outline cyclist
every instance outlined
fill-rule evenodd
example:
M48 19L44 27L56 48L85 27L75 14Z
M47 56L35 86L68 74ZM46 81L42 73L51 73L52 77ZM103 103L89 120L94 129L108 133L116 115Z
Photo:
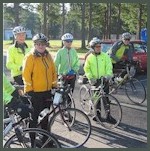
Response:
M102 52L101 51L101 43L100 39L92 39L89 44L93 51L86 59L84 67L85 74L88 79L90 84L92 85L99 86L100 82L100 78L103 76L111 77L113 73L112 72L112 65L110 57L106 54ZM111 123L116 123L116 121L110 114L110 112L109 111L106 121L107 121ZM108 94L109 92L109 82L106 78L104 86L105 84L104 91ZM110 107L110 103L108 99L107 98L105 103L106 103L108 107ZM96 117L93 117L93 120L96 120ZM99 119L103 120L102 118Z
M89 54L91 54L94 50L90 47L89 51L85 54L85 58L84 58L86 61L86 57L87 58ZM99 41L99 38L95 37L94 36L92 40L97 41ZM89 43L89 45L90 45L90 44Z
M72 49L73 36L71 35L73 34L67 33L65 34L61 37L61 41L62 40L64 47L60 49L59 49L56 55L55 60L56 70L57 68L57 74L59 75L63 75L68 77L68 79L64 80L67 82L64 84L70 84L71 88L72 88L72 92L73 92L75 85L76 75L79 69L80 65L79 59L76 51L73 47Z
M27 54L24 59L23 64L23 73L24 89L24 93L26 93L31 96L31 100L33 108L34 108L34 112L32 116L32 120L33 119L30 123L30 127L35 127L37 126L38 118L39 115L42 110L46 108L50 108L51 100L51 91L52 87L55 87L57 82L57 78L56 74L55 67L53 60L50 54L46 49L48 43L48 39L44 34L40 33L38 34L37 34L33 37L34 49ZM47 120L45 120L41 125L42 128L47 130Z
M7 61L6 66L10 71L11 69L11 75L14 79L14 81L20 85L23 85L22 74L22 65L23 59L25 55L30 50L25 42L26 36L26 30L25 28L21 26L18 26L14 28L13 31L12 30L15 39L15 43L10 47L9 47L7 55Z
M108 52L108 53L110 56L113 64L113 68L116 69L121 69L122 67L121 61L125 60L125 59L129 61L132 61L133 55L132 57L133 49L134 49L132 44L130 43L131 35L129 32L126 32L122 34L122 40L119 41L115 43L112 47ZM117 80L120 81L121 81L126 73L124 72L122 73L121 73Z
M28 106L23 103L18 99L19 95L20 95L19 90L16 89L10 82L7 78L5 74L3 72L3 102L5 107L8 107L8 109L13 109L23 118L25 118L29 116L30 108L29 110ZM7 116L5 112L3 113L5 113L4 117ZM24 98L22 97L22 99L26 99Z

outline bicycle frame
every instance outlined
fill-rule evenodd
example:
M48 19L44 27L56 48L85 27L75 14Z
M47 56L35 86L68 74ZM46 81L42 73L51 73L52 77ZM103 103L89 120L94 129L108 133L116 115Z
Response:
M130 64L127 63L126 66L127 67L123 70L121 71L126 71L127 72L124 77L123 80L118 83L117 83L116 87L112 89L109 93L110 94L111 94L122 86L127 80L128 79L132 79L132 76L130 74L130 69L129 71Z

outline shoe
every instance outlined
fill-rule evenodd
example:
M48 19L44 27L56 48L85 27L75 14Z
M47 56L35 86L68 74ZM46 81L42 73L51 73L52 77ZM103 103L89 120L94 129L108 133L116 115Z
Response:
M118 77L117 76L116 81L121 82L123 79L124 78Z
M110 115L108 115L107 119L105 120L111 124L116 124L117 123L116 119L115 119Z

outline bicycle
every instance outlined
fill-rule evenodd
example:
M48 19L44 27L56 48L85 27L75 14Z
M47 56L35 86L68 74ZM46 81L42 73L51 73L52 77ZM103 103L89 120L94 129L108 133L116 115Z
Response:
M72 85L68 84L68 78L69 80L70 76L63 75L59 75L58 78L58 83L57 83L59 87L65 88L67 91L67 93L64 93L63 98L65 100L64 103L65 107L66 105L66 109L67 107L74 108L75 108L75 102L73 96L72 98L73 94L72 90L70 86Z
M64 95L66 95L66 93L70 92L69 88L70 86L66 85L68 86L59 87L56 89L55 90L53 102L52 109L48 111L43 116L43 118L41 114L41 122L39 122L38 127L44 119L49 119L48 126L48 130L51 134L55 136L55 137L59 142L60 143L62 148L77 148L82 146L86 143L90 136L91 132L91 123L88 117L85 113L78 109L74 108L69 108L65 106L64 105L65 100L63 98Z
M81 79L79 81L80 84L82 84L79 91L80 99L81 106L85 114L93 116L93 115L96 116L97 121L104 127L110 129L115 128L121 122L122 116L122 109L118 100L113 96L104 92L104 83L105 77L101 77L101 84L97 87L95 86L91 86L86 78L80 76ZM116 121L115 123L112 123L107 120L107 119L110 114ZM81 83L82 79L85 79L83 84Z
M118 92L116 91L121 88L122 88L123 85L125 88L125 92L127 96L130 101L136 104L142 104L146 99L146 91L144 86L138 79L134 78L136 67L138 64L138 62L131 62L133 63L126 61L126 62L122 62L122 65L123 69L118 69L119 73L125 72L126 73L124 77L120 82L116 80L118 76L118 73L114 74L114 76L110 81L110 94L114 94Z
M50 148L50 144L52 148L60 148L60 145L56 138L52 135L46 131L42 129L36 128L23 128L22 124L22 121L26 119L29 122L30 117L26 117L25 119L18 115L13 109L10 109L6 108L6 110L8 114L9 117L4 119L3 122L5 126L3 131L3 135L4 139L7 134L13 130L14 130L14 134L12 134L12 135L3 145L4 148ZM31 136L35 135L34 136L34 137Z

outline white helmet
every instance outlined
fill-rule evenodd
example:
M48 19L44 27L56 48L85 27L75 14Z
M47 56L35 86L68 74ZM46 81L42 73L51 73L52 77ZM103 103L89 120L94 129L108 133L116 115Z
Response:
M131 39L131 34L128 32L122 34L122 39Z
M101 44L100 38L99 40L97 37L94 37L90 42L89 44L91 48L95 47L96 44Z
M40 41L48 43L48 39L44 34L40 33L38 34L37 34L32 38L33 42L37 43L35 42Z
M13 30L12 32L13 32L14 37L16 37L16 34L21 33L26 33L26 29L24 27L20 26L16 26Z
M73 35L69 33L65 33L67 34L64 34L61 38L62 41L69 40L73 40Z

